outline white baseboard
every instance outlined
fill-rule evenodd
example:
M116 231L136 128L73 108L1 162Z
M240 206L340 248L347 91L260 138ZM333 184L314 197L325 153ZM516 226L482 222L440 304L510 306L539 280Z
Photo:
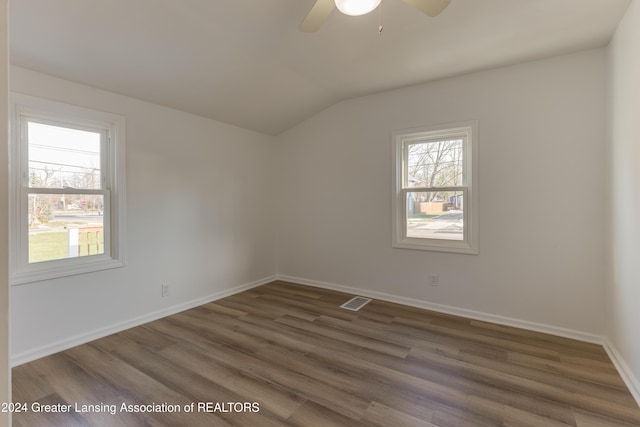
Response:
M609 338L605 338L603 344L604 348L635 400L640 407L640 380L635 376L630 368L614 345L610 342Z
M434 303L428 301L411 298L402 297L381 292L318 281L282 275L278 275L276 279L285 281L348 293L424 309L447 314L455 315L472 319L549 334L596 344L603 345L603 337L598 335L570 329L503 316L461 308Z
M166 308L115 324L86 333L78 335L50 344L17 354L11 356L11 366L15 367L20 365L97 339L165 317L223 298L236 294L243 291L257 287L276 280L276 276L272 276L249 283L237 286L227 289L190 301Z

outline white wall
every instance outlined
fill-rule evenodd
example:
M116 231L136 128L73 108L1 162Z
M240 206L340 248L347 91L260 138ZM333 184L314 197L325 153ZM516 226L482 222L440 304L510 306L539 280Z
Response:
M609 102L610 174L610 193L612 210L607 217L610 234L610 266L607 277L607 292L609 304L609 326L608 335L611 345L616 349L631 382L630 387L640 403L640 225L638 221L640 217L640 130L639 126L640 112L640 10L640 2L636 1L631 3L610 44L608 61L609 67L608 81L610 97Z
M12 287L12 354L15 362L21 362L120 328L180 308L186 304L221 295L232 289L272 277L275 273L273 179L274 149L272 137L110 93L79 85L20 68L12 68L10 87L13 91L124 115L127 121L126 137L127 207L127 266L123 268ZM161 299L161 283L170 284L170 297Z
M605 184L605 49L600 49L487 71L344 101L303 122L280 137L279 220L279 275L302 279L307 282L348 287L467 310L531 322L595 337L605 332L603 311ZM479 256L439 253L391 248L391 149L390 134L393 130L468 120L479 120L480 252ZM440 274L440 287L428 286L428 273Z
M11 388L10 382L9 319L9 295L8 272L8 163L7 155L8 149L7 143L8 127L7 97L8 93L8 53L7 0L0 0L0 7L0 135L3 135L0 153L0 289L0 402L10 402ZM0 426L10 426L10 414L0 412Z

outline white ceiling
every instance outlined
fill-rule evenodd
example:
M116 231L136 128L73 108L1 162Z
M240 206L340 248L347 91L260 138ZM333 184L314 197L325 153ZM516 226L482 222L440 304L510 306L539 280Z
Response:
M378 13L357 17L346 17L335 10L317 33L298 32L298 25L312 6L315 0L9 0L11 60L13 64L88 85L178 109L269 134L276 135L332 104L344 99L492 67L606 45L631 0L456 0L438 17L430 18L399 0L382 0L381 15L384 31L378 35Z

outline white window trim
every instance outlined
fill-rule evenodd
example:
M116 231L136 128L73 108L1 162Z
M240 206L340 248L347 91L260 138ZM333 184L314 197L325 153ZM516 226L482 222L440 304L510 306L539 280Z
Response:
M16 285L121 267L125 265L126 232L125 153L125 132L126 122L123 116L12 92L10 99L10 162L10 284ZM105 244L105 254L63 259L29 264L26 245L28 237L26 193L23 189L24 179L21 173L28 169L28 161L24 144L20 136L22 124L22 117L57 121L109 130L102 167L107 177L107 187L100 192L104 194L105 212L108 208L110 222L105 221L105 233L109 233L109 245ZM65 194L71 192L86 192L87 191L64 189Z
M478 124L476 120L425 127L400 130L392 132L392 247L397 248L468 254L478 254L478 195L477 180L478 170L477 166L478 150ZM465 186L465 216L464 221L465 233L464 240L460 241L406 237L406 210L404 180L404 148L407 143L450 136L465 135L466 140L464 156L465 164L463 188Z

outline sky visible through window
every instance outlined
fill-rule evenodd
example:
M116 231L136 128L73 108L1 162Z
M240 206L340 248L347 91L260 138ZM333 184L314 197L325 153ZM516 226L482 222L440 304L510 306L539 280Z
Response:
M67 188L86 189L100 189L101 185L100 174L100 133L50 125L34 122L28 123L29 177L29 186L41 188Z

